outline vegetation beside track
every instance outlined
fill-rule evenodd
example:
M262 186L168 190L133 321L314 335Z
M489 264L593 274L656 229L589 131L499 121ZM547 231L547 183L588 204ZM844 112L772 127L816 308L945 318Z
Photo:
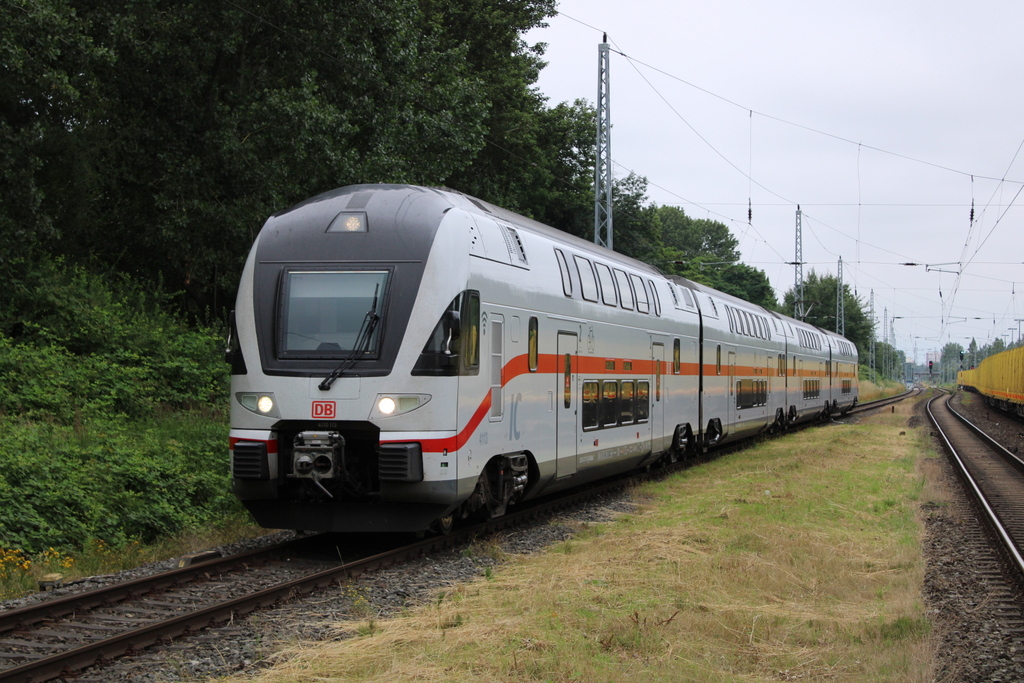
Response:
M441 593L434 603L410 610L405 617L384 621L365 617L338 626L346 641L286 651L279 666L257 677L259 681L337 680L496 681L585 681L608 680L681 681L790 680L889 681L927 680L930 663L929 627L921 600L923 570L918 509L930 496L917 464L931 454L924 434L907 426L911 405L902 405L856 424L835 424L771 440L638 489L641 511L588 529L544 554L511 561L478 582Z
M858 400L861 404L872 401L897 395L905 391L905 385L900 382L878 378L877 382L862 379L859 381Z
M243 525L246 518L231 493L226 454L227 416L209 406L226 404L228 366L222 361L223 331L206 326L187 324L167 311L162 296L122 278L106 279L73 267L40 265L30 288L11 292L4 305L21 317L14 336L0 335L0 512L0 599L33 589L38 576L56 570L68 577L131 566L159 554L191 529Z

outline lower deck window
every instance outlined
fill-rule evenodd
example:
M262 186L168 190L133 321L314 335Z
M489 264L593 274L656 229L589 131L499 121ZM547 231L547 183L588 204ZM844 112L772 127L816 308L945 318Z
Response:
M761 380L746 379L736 381L737 408L742 409L766 405L767 401L768 385L767 380Z
M629 424L633 423L635 418L634 407L635 398L634 393L634 381L622 381L620 389L619 418L619 424Z
M615 380L602 382L602 395L601 408L602 418L601 422L602 426L615 426L618 422L617 408L618 400L618 384Z
M582 399L581 418L583 430L592 430L647 422L649 418L650 384L649 380L585 380L582 385Z
M804 400L807 400L819 398L820 394L820 380L816 379L811 380L803 380L803 396Z
M583 386L582 417L582 423L583 429L594 429L600 426L600 405L598 400L599 394L599 384L595 381L584 381Z
M842 380L841 389L841 394L850 394L852 391L852 380Z

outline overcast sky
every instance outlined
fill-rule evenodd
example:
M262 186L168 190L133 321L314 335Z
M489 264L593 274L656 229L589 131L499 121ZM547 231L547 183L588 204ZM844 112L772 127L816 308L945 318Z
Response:
M649 179L649 196L655 203L679 205L690 215L724 221L739 241L743 261L767 272L779 298L792 287L796 204L803 209L803 270L835 275L841 255L844 280L867 306L872 289L880 338L886 308L897 346L919 362L951 340L966 347L972 335L983 345L1001 335L1017 339L1018 319L1024 318L1024 192L1024 88L1024 2L862 1L852 3L732 0L699 3L667 0L562 0L548 27L527 34L528 43L547 42L546 66L537 85L551 102L596 99L598 46L605 31L612 49L611 74L612 155L616 178L633 171ZM753 221L747 222L748 199L752 204Z

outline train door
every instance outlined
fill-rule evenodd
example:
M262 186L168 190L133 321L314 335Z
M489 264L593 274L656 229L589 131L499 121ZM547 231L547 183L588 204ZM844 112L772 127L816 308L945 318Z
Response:
M577 366L576 359L578 351L578 338L576 334L559 331L557 342L558 360L556 377L558 378L557 396L556 443L556 477L563 477L575 474L577 469L578 425L578 417Z
M652 398L650 418L652 452L658 452L665 450L664 437L664 420L666 393L666 388L663 384L663 375L665 355L665 345L660 342L653 342L652 347L653 373L652 381L654 389Z
M737 401L736 388L736 371L737 355L736 351L730 350L728 354L727 375L728 388L727 397L727 424L723 426L723 433L726 434L736 431L729 428L735 426L737 418L737 410L736 405Z

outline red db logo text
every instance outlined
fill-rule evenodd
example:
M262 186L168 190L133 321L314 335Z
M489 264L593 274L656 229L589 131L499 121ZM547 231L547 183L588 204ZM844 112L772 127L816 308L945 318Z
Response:
M336 416L336 403L332 401L312 401L312 417L315 419L334 419Z

